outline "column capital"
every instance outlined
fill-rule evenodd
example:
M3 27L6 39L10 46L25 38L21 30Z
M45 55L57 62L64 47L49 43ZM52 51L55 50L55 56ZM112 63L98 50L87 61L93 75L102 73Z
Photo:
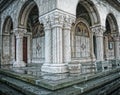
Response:
M72 26L72 23L75 23L75 19L77 19L75 17L67 16L65 16L64 19L64 29L66 29L70 30Z
M50 17L48 16L43 16L45 17L41 17L39 18L40 24L41 22L44 26L44 30L48 30L51 29L51 24Z
M14 29L14 33L17 38L20 38L24 36L24 34L28 31L25 29L19 28L15 28L17 29Z
M71 23L76 21L75 20L76 17L72 15L59 10L55 10L51 12L47 14L46 14L43 16L39 17L39 19L40 23L44 23L46 25L49 23L52 28L56 27L60 27L67 26L67 24L73 24ZM65 24L66 22L66 26Z
M105 32L105 27L100 25L94 25L96 26L92 26L91 29L94 34L98 37L102 37L104 32Z

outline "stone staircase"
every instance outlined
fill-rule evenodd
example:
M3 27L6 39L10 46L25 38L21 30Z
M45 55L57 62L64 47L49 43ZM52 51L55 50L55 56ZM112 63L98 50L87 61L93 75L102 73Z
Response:
M20 73L11 71L10 70L0 69L0 85L2 89L0 89L0 92L4 94L2 95L96 95L97 92L97 95L112 95L113 92L120 87L120 68L117 68L109 71L101 72L94 74L88 74L72 75L68 74L67 76L62 79L62 78L58 80L45 79L44 77L47 76L52 76L55 78L56 75L53 76L53 74L43 74L43 78L42 76L39 76L39 77L27 74ZM60 74L57 76L61 76ZM117 95L119 95L118 93Z

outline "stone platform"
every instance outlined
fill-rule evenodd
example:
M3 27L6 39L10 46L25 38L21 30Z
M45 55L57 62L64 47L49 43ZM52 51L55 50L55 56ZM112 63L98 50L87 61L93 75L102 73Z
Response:
M42 73L39 68L40 67L26 67L24 68L12 68L8 70L9 69L0 69L0 81L5 84L9 85L10 87L19 91L25 94L26 95L77 95L81 94L88 95L95 95L96 92L97 93L102 93L102 94L99 95L103 95L103 91L103 87L105 88L104 91L104 93L112 93L112 89L114 90L120 87L120 68L116 68L111 70L106 71L97 73L85 74L68 74L70 73L62 74L56 74ZM83 94L88 92L90 93L94 93L94 94Z

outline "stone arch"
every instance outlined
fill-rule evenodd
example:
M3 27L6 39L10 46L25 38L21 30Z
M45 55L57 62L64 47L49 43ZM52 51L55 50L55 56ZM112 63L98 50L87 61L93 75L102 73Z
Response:
M119 32L118 29L119 31L117 21L114 15L115 14L109 13L106 18L106 21L107 19L110 24L111 30L112 31L113 31L117 33Z
M82 62L88 62L93 60L93 54L92 47L93 49L92 40L93 42L91 34L90 27L89 23L85 20L81 18L78 18L73 26L72 32L71 34L72 38L71 36L72 40L72 60L78 60ZM76 28L79 27L79 29ZM79 33L76 33L77 32Z
M43 24L42 25L39 21L39 9L36 2L33 0L29 0L25 2L22 7L19 14L18 21L18 26L19 28L23 28L27 30L28 31L24 34L23 39L23 53L24 51L23 57L23 61L26 63L42 63L44 62L45 42L44 44L45 39Z
M90 0L80 0L77 5L76 10L76 17L80 17L79 16L82 18L86 19L88 22L90 26L97 25L95 24L100 24L100 17L97 9L94 3L95 2L93 2ZM82 7L82 11L81 9Z
M111 13L109 13L106 18L106 22L105 20L106 26L105 24L106 28L106 31L104 33L104 56L105 60L111 59L115 59L116 55L117 51L116 53L116 48L118 48L118 46L116 46L116 41L118 41L119 37L119 33L118 26L115 16Z
M34 0L29 0L24 3L21 8L18 16L18 27L26 28L27 27L27 20L28 20L28 17L32 9L36 6L38 10L40 9L38 8L37 3ZM39 12L39 11L38 11ZM38 14L39 14L39 13Z
M4 22L2 30L2 64L6 66L10 64L14 64L13 63L15 60L15 39L13 31L13 22L11 17L9 16L7 16Z
M3 22L2 34L7 33L7 34L10 33L11 27L13 31L13 22L11 17L9 16L8 15L5 19L4 24Z

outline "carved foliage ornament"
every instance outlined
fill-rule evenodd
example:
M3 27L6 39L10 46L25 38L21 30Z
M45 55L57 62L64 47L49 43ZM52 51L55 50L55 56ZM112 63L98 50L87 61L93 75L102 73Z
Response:
M33 33L32 31L33 35L33 38L41 37L45 35L44 31L44 27L43 24L41 24L37 23L33 29Z

